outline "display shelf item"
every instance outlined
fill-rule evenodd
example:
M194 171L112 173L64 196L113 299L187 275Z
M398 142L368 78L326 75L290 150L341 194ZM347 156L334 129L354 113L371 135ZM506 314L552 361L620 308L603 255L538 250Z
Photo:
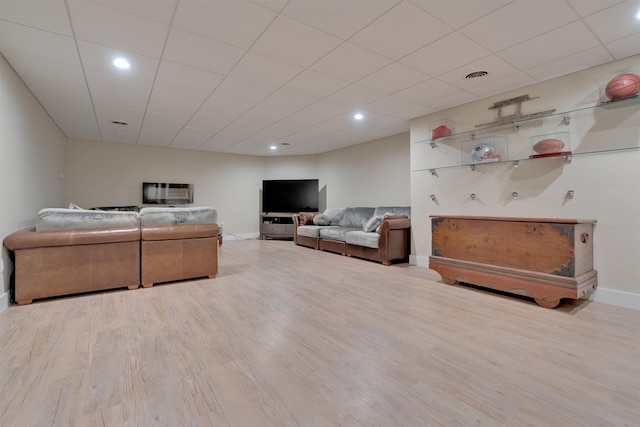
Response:
M536 158L560 156L566 156L572 154L570 143L570 132L560 132L534 136L530 138L531 144L531 150L529 158Z
M451 120L444 119L436 121L429 123L429 134L432 140L443 138L455 134L455 123Z
M490 163L508 160L507 149L507 136L491 136L482 138L468 140L462 142L462 164L475 164Z

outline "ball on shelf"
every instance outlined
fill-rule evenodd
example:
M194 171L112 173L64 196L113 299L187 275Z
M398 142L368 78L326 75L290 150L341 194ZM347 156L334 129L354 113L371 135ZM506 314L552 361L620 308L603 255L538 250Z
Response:
M551 138L549 139L545 139L538 142L532 147L534 151L539 154L546 154L560 152L565 145L563 141L556 139Z
M606 96L611 100L616 100L637 95L640 93L640 76L634 74L629 73L625 74L622 74L615 77L606 85L605 92Z

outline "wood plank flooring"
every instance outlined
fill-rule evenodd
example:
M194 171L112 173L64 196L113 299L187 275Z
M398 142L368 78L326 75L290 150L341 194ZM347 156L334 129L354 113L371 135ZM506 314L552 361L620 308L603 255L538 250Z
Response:
M0 315L0 425L4 427L55 426L497 426L640 426L640 312L587 301L565 303L553 310L541 308L529 300L458 285L446 286L432 270L405 264L389 266L299 247L288 241L225 241L220 254L220 275L216 278L55 299L24 306L11 306Z

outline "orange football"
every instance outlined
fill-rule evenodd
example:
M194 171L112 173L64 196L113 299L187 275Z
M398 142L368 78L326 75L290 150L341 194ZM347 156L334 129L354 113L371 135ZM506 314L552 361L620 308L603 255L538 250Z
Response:
M545 139L540 141L533 146L533 150L539 154L547 154L551 153L560 152L564 146L564 142L558 139Z

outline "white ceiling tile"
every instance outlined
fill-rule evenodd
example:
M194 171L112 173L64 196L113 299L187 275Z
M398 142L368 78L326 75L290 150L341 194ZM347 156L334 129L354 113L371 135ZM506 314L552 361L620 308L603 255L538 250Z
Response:
M383 93L390 94L422 82L430 78L428 75L399 63L395 62L359 80L357 84Z
M347 39L400 2L400 0L367 0L365 5L362 1L344 0L325 0L321 1L293 0L287 6L283 14L306 24L324 31L345 40Z
M92 1L105 7L110 8L146 19L166 24L171 22L174 12L178 0L95 0Z
M137 142L140 129L139 125L136 127L119 125L111 123L99 121L100 132L102 137L103 138L113 142L133 144Z
M349 43L344 43L331 52L314 64L311 68L316 71L349 81L354 82L382 68L391 63L391 60L367 50Z
M147 109L150 112L160 113L183 118L185 122L194 114L207 98L209 93L202 91L187 89L169 85L156 84L153 88Z
M413 102L396 96L388 96L364 105L362 108L366 111L372 111L380 114L389 115L418 105Z
M467 91L457 91L459 92L450 93L445 96L434 99L428 101L428 105L439 111L447 109L467 103L477 100L479 97Z
M460 28L478 19L511 2L513 0L484 0L480 1L466 0L458 0L454 1L448 0L409 0L443 22L456 29Z
M105 126L112 126L117 129L128 130L135 129L136 138L142 124L145 113L145 109L140 109L136 110L128 108L124 108L113 105L104 105L96 104L95 107L96 114L101 128ZM128 123L128 125L119 125L111 123L113 121L122 121Z
M251 49L252 51L293 64L304 67L308 67L341 43L340 39L284 16L279 16L261 36Z
M567 0L577 13L582 17L585 17L601 10L608 8L626 0Z
M62 99L56 96L49 98L41 95L38 99L48 113L67 137L75 139L100 140L100 133L93 107L90 102L86 102L71 98Z
M267 8L276 12L280 12L287 4L290 0L250 0L251 2L259 5L263 7Z
M40 29L67 36L73 36L64 0L41 0L35 5L22 0L0 0L1 19L10 22L24 25L28 27Z
M176 117L171 115L158 113L147 113L144 119L138 140L138 144L158 146L168 146L176 135L179 133L183 126L183 119L180 117Z
M303 94L316 97L324 97L350 84L348 81L327 75L311 70L306 70L287 83L283 88L286 89Z
M0 21L0 49L3 51L10 51L25 55L73 65L80 66L80 61L74 39L69 37L23 26L4 21Z
M276 90L272 87L246 81L231 77L226 77L216 89L215 94L224 97L240 99L256 103L261 101Z
M549 0L517 0L482 18L475 21L459 30L471 39L479 43L492 52L496 52L519 43L576 20L578 16L568 5L565 1ZM549 13L550 9L554 13Z
M516 68L496 55L492 55L463 66L444 74L438 78L442 81L448 83L462 89L470 90L477 85L499 80L514 73L519 72ZM487 71L488 75L478 78L467 79L466 77L469 73L478 71Z
M431 114L437 111L437 110L431 107L426 106L422 105L416 105L389 115L391 115L394 117L409 120Z
M263 104L258 104L237 119L234 123L235 124L252 126L267 127L295 113L295 110L276 107Z
M217 87L224 77L222 74L215 73L166 61L162 61L157 73L156 82L160 84L164 84L187 89L202 91L209 94Z
M497 55L516 67L522 69L527 69L537 65L553 61L575 53L580 52L598 46L599 42L581 21L577 21L521 43L501 51Z
M418 84L399 92L396 95L402 98L424 105L430 100L460 91L460 89L436 79L431 79L429 80Z
M266 105L290 109L297 110L304 108L318 101L318 98L282 89L279 89L272 93L261 102Z
M176 63L214 72L222 74L227 74L240 59L245 52L241 49L202 37L179 30L172 29L170 33L162 59Z
M82 58L82 64L85 69L97 70L111 75L115 78L120 78L142 80L149 82L153 82L157 72L159 64L158 59L97 44L83 41L78 41L78 49ZM113 65L114 59L122 57L127 59L131 65L129 69L119 69Z
M273 20L276 16L275 12L245 0L223 1L213 1L209 2L198 0L184 0L179 3L173 24L175 28L180 29L244 49L248 49Z
M451 32L452 28L435 18L411 3L404 1L399 4L352 37L350 41L355 44L392 59L396 60L420 48L426 44L436 40Z
M614 59L620 59L640 53L640 33L620 39L611 42L606 44L606 48L612 54Z
M467 91L481 97L486 97L498 94L523 87L536 83L536 79L532 78L528 73L522 72L518 72L510 75L503 76L499 79L495 79L484 83L481 81L471 87L467 88Z
M569 70L570 72L592 67L612 60L611 56L603 47L599 46L594 48L577 53L578 54L569 55L559 59L527 70L527 73L538 81L542 81L563 75Z
M66 0L70 3L71 19L75 34L79 39L133 52L158 58L161 54L169 27L167 25L109 7L99 3L82 0Z
M81 67L34 57L22 55L8 50L5 54L7 60L11 65L20 75L22 79L37 96L41 96L49 98L72 98L84 102L90 103L89 92L85 81L83 72Z
M385 94L359 85L353 84L327 97L327 100L355 107L372 102L385 96Z
M244 80L262 84L274 87L280 87L302 72L304 68L262 55L251 52L247 53L234 68L229 75Z
M92 99L96 104L119 105L124 108L141 109L146 108L152 86L151 82L135 79L126 78L126 76L116 76L111 73L88 69L86 75Z
M640 2L635 0L621 3L593 14L585 18L585 21L589 27L602 42L606 43L636 34L640 34L640 20L635 17L640 11Z
M169 146L175 148L191 149L195 149L203 143L207 138L201 135L189 133L188 131L183 130L173 139Z
M315 115L321 121L346 113L352 110L354 108L352 106L334 102L327 99L323 99L301 110L301 112L311 113Z
M432 76L438 76L446 72L466 64L487 56L491 53L478 44L461 34L456 32L448 35L439 40L424 47L400 60L400 62Z
M275 124L271 126L271 128L283 131L287 133L293 133L322 122L324 118L319 116L313 111L309 111L301 110L279 121Z
M222 96L215 94L208 98L202 106L192 117L187 124L186 127L190 133L197 133L203 135L211 135L219 131L252 107L254 103L250 101L229 97Z

